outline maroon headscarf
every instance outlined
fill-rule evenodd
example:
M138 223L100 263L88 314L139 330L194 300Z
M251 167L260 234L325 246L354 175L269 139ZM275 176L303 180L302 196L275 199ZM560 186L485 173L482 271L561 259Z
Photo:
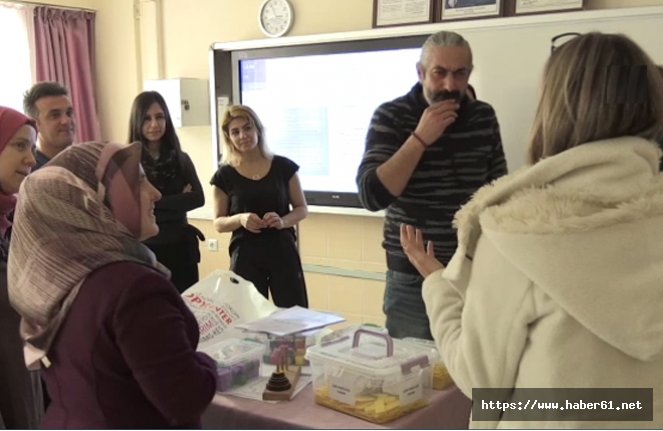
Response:
M19 130L23 126L27 124L36 129L34 121L16 110L6 107L0 105L0 153L4 150L11 139ZM7 194L0 189L0 237L4 237L5 233L11 224L7 217L14 209L16 202L16 198L14 194Z

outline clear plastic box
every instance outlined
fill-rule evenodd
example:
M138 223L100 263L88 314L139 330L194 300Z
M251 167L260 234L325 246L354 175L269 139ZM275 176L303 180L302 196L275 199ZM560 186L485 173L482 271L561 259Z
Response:
M429 340L411 337L408 337L401 339L405 342L411 343L424 349L430 349L430 356L433 358L431 363L432 373L432 389L437 390L442 390L450 386L454 383L445 366L434 342Z
M306 348L315 342L314 338L303 334L291 334L293 335L279 336L270 336L267 342L268 348L267 352L263 357L263 363L276 365L274 361L274 355L282 346L286 346L287 350L287 355L286 359L287 365L297 365L302 366L309 365L308 361L305 357Z
M376 423L384 423L398 418L428 404L430 393L426 388L431 386L430 357L429 350L392 338L387 333L361 328L350 335L308 348L307 355L312 367L313 385L316 403Z
M262 333L248 333L247 337L263 343L266 347L262 359L264 364L276 365L275 359L277 351L285 346L286 352L285 360L287 365L303 366L308 366L309 362L306 358L306 349L310 346L314 345L326 333L331 332L324 329L315 329L288 335L280 336Z
M228 338L211 345L205 347L200 350L209 355L217 362L217 391L223 392L244 384L260 375L260 364L262 356L264 352L264 344L251 340L235 338Z

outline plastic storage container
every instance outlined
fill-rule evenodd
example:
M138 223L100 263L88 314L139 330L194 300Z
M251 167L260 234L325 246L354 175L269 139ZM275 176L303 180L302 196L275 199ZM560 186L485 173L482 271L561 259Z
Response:
M233 338L228 338L217 343L203 348L202 351L210 355L217 362L217 391L226 391L235 387L240 386L255 378L259 377L261 359L264 352L264 344L252 340Z
M388 334L360 328L352 336L342 337L329 343L310 347L307 351L307 357L311 363L313 378L313 386L316 403L376 423L384 423L398 418L410 412L427 405L430 393L425 387L430 387L430 368L431 358L424 350L410 343L406 343L401 340L393 339Z
M286 360L288 365L309 365L308 361L305 357L306 349L308 345L314 344L314 339L303 334L291 334L293 335L279 336L270 336L266 342L268 346L267 352L263 355L263 363L276 365L274 358L277 351L284 345L287 349L287 355Z
M432 389L437 390L442 390L450 386L454 383L443 362L434 342L430 340L410 337L401 339L405 342L411 343L423 349L429 350L432 359L431 363L432 373Z
M265 342L267 346L267 350L263 357L263 363L267 364L276 365L274 361L275 353L283 346L287 346L287 355L286 359L288 365L305 366L309 365L309 361L306 358L306 351L308 347L315 345L322 336L330 331L324 329L316 329L283 336L278 336L267 334L267 338Z
M279 349L286 347L286 365L305 366L309 365L309 361L305 358L307 348L318 343L321 338L332 331L326 328L322 328L281 336L273 335L273 334L244 331L242 338L249 339L264 344L265 348L262 358L262 364L276 365L276 358L280 356Z

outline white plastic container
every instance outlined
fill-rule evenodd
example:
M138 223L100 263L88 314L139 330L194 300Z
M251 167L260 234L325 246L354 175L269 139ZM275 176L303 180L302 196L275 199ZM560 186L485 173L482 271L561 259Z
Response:
M251 340L235 338L228 338L209 346L204 347L201 351L211 356L217 362L217 391L222 392L244 384L253 379L259 377L260 371L260 363L265 348L264 344Z
M351 336L342 337L329 343L309 347L306 354L312 366L313 382L316 403L376 423L383 423L393 420L428 404L430 392L425 389L431 386L430 358L424 349L391 337L385 333L360 328Z
M453 384L453 381L447 370L437 349L434 342L429 340L411 337L408 337L401 339L405 342L411 343L423 349L429 350L429 354L432 359L431 363L432 375L432 389L437 390L441 390L445 389Z

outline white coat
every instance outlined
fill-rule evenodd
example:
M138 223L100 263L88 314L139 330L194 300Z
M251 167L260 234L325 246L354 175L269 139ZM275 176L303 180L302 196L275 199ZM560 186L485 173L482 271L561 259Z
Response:
M588 427L663 428L663 178L658 171L661 152L654 144L639 138L625 137L581 145L502 178L478 191L472 200L456 214L459 246L448 267L426 277L422 292L430 320L431 331L454 381L469 398L473 388L654 388L654 422L518 422L502 420L496 423L474 421L472 427L584 428Z

